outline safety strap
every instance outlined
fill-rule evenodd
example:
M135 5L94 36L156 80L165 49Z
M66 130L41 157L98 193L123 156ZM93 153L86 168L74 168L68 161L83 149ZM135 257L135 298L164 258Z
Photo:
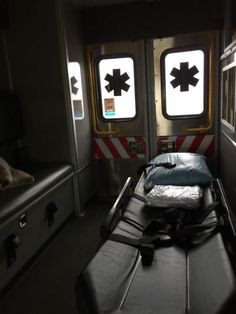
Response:
M184 212L180 210L177 213L177 209L169 209L169 215L172 210L175 215L175 219L164 222L159 220L152 220L147 224L143 230L141 238L136 239L115 233L110 235L109 240L110 240L126 244L136 248L140 251L143 266L150 266L152 263L155 249L162 247L168 247L174 243L179 246L186 249L202 243L207 239L218 231L219 226L217 221L209 223L202 223L206 216L210 215L210 212L216 209L219 203L213 203L204 209L204 215L201 216L202 222L200 218L196 224L184 225Z
M167 234L163 233L159 233L152 236L143 236L142 238L136 239L124 236L125 235L115 234L111 234L109 238L109 240L122 243L137 248L140 252L140 254L142 258L142 262L143 266L150 266L152 263L154 254L154 250L159 247L166 247L172 245L172 241L171 237Z
M138 175L140 176L147 168L151 167L151 169L150 170L157 167L163 167L169 169L171 169L177 166L175 165L177 164L168 162L164 162L162 163L152 164L150 163L144 164L140 166L137 172Z
M206 217L214 210L218 212L219 212L219 205L221 205L217 202L211 202L210 204L206 205L203 209L199 210L188 210L190 209L185 210L180 208L169 208L164 211L164 219L167 223L172 225L176 224L180 226L194 225L203 223Z
M171 225L166 224L159 220L152 219L143 229L142 236L141 238L132 238L122 235L114 233L110 235L109 240L119 242L137 248L140 252L142 258L142 262L143 266L150 266L152 263L154 252L155 249L159 247L166 247L172 245L172 238L170 237L170 233ZM126 221L129 223L131 221Z
M216 222L212 222L214 223L196 225L192 225L186 226L175 231L172 236L173 236L173 242L178 246L183 248L184 249L188 249L203 243L218 231L220 227L218 223Z
M217 232L220 227L217 220L213 219L214 220L206 223L205 224L205 220L213 210L220 213L218 202L212 202L206 206L201 210L194 211L184 210L176 208L172 208L168 209L164 212L164 220L173 226L171 230L171 236L175 244L185 249L201 244L205 241L211 236Z

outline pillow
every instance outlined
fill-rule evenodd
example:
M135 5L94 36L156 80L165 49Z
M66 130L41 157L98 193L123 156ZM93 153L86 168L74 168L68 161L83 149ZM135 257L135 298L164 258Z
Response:
M31 175L21 170L11 167L4 159L0 157L0 191L3 191L9 188L16 187L20 186L34 183L34 177Z
M12 183L13 178L12 177L9 165L8 164L4 159L0 157L0 186L4 186Z
M206 185L210 183L213 179L213 178L207 166L206 161L206 157L202 155L198 154L190 153L165 153L167 154L162 154L151 160L150 164L156 164L169 162L170 163L174 163L176 166L172 168L158 167L151 168L145 180L144 186L147 190L151 189L155 185L169 185L182 186L189 185L187 186L198 185Z

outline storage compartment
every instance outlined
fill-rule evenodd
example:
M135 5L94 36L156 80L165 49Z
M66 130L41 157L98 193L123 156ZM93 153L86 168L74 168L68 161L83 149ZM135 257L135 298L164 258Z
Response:
M74 202L72 178L63 181L43 194L42 197L36 200L21 210L14 216L13 216L0 226L0 292L13 277L52 235L56 230L71 214L74 210Z

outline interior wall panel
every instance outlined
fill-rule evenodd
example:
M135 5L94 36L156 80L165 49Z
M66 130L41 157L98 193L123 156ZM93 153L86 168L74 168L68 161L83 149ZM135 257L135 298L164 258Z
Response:
M12 72L13 84L13 88L19 96L22 103L24 124L24 143L28 156L32 159L38 161L69 161L71 160L65 103L60 56L60 50L58 38L57 19L55 5L53 0L46 1L12 0L9 7L10 13L9 26L6 30L6 36L9 49L9 56Z
M91 132L90 119L88 97L87 93L86 70L86 52L84 42L84 31L82 15L77 12L72 6L66 3L65 8L65 15L66 37L67 47L69 62L77 62L80 64L81 72L82 86L83 94L84 114L84 118L80 120L75 120L76 137L78 165L78 168L81 169L87 165L91 161L92 157L91 148Z
M222 133L220 138L219 149L219 175L222 181L231 210L236 214L236 169L235 165L236 155L236 148L228 138Z

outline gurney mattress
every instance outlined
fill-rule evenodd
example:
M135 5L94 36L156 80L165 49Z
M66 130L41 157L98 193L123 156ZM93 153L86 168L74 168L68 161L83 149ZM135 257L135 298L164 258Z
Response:
M216 314L232 292L234 287L234 276L230 261L223 242L221 234L217 232L201 245L191 249L184 249L173 245L169 247L155 249L152 265L147 267L142 266L139 250L134 247L125 244L107 240L78 278L76 286L76 296L79 313L87 314L106 313L149 314L181 314L185 313L196 314ZM131 219L139 225L144 227L152 219L160 218L161 211L154 208L148 208L140 198L132 197L124 213L124 219L119 222L114 232L138 239L142 235L140 230L126 222L126 218ZM205 220L205 222L217 220L215 213L211 212ZM209 190L204 193L209 195Z

